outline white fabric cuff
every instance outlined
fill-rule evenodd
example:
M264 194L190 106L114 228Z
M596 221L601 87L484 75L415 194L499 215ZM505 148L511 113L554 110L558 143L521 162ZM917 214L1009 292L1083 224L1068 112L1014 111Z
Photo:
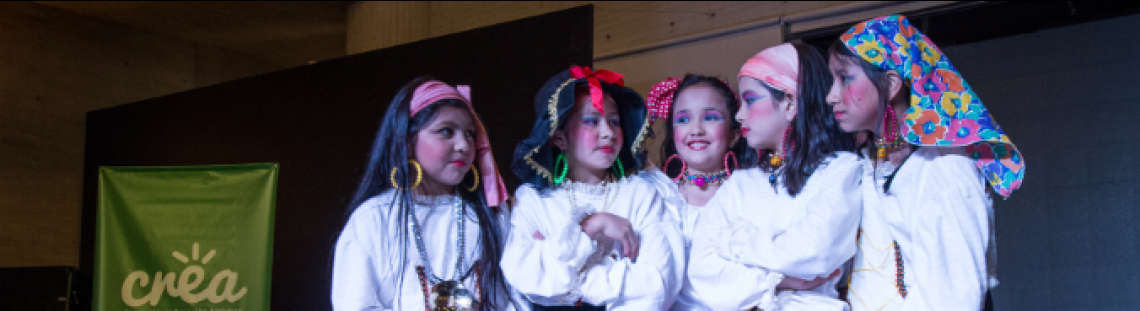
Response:
M777 290L777 287L785 277L783 274L774 272L769 272L761 284L762 288L767 288L771 289L762 296L758 307L762 310L769 311L775 311L780 309L780 300L777 294L787 293L791 294L791 291L781 291Z

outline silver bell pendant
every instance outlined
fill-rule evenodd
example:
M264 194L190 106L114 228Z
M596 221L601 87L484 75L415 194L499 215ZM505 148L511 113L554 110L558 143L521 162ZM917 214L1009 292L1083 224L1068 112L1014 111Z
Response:
M448 280L439 283L433 286L431 296L429 300L430 304L430 310L435 311L471 311L473 307L474 299L470 291L465 288L462 284L454 280Z

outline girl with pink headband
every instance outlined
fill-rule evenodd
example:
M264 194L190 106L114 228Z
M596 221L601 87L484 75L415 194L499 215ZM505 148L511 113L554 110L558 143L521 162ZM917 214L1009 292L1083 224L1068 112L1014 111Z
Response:
M938 47L901 15L874 18L857 24L839 38L830 48L830 67L835 80L827 99L833 105L836 118L845 131L863 133L867 138L861 150L866 171L862 177L863 209L858 241L859 251L855 259L847 297L855 310L981 310L987 290L996 285L993 275L994 257L991 192L1006 198L1020 186L1024 177L1024 159L973 90Z
M390 103L374 142L365 173L351 203L353 210L337 242L333 261L332 302L335 310L519 310L498 264L508 226L508 210L501 206L508 196L492 157L487 133L471 106L469 87L465 86L454 87L427 77L420 77L405 85Z
M744 105L735 116L742 125L742 134L748 145L762 153L760 167L738 170L721 188L717 208L703 211L694 231L688 274L693 293L703 304L700 310L740 310L754 308L766 310L846 310L847 306L839 297L836 287L841 268L856 252L854 243L860 209L859 177L862 170L851 136L840 131L824 98L828 84L827 64L822 55L810 46L799 44L782 44L760 52L746 62L739 75L739 95Z
M652 121L661 120L665 122L664 140L662 144L659 168L644 171L641 176L655 185L669 213L684 235L687 256L694 228L702 212L721 204L736 204L742 202L726 202L720 199L727 196L720 188L737 171L756 166L757 154L751 150L739 134L740 123L733 118L741 107L732 88L722 80L712 77L689 74L681 78L673 77L659 83L651 89L647 99ZM710 306L693 292L691 285L687 279L671 310L700 310Z

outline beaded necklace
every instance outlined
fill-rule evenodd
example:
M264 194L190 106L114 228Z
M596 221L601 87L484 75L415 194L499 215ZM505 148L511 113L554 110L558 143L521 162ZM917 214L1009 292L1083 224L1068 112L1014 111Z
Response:
M571 207L576 208L577 206L574 191L575 193L576 188L585 188L589 192L597 192L599 188L603 191L603 209L597 212L607 212L610 206L616 199L617 189L610 190L613 188L618 188L619 182L610 180L610 176L607 176L607 180L604 181L597 185L592 185L569 181L571 182L564 182L561 184L567 192ZM611 192L615 193L614 194L611 199Z
M419 198L439 202L454 201L454 215L456 219L457 233L457 243L456 247L457 255L455 267L455 279L444 280L432 271L427 252L415 213L408 213L409 226L414 235L417 249L423 263L423 267L417 267L417 272L422 271L434 285L430 295L426 301L428 309L434 310L441 309L462 311L471 310L475 302L474 296L461 283L471 275L473 268L464 273L462 269L465 245L465 223L463 215L463 202L459 195L454 196L436 197L431 199L425 198Z
M687 170L683 174L684 178L677 182L679 186L686 181L690 182L699 187L703 187L706 185L721 185L727 178L730 174L726 171L722 171L710 173L698 173L694 174Z

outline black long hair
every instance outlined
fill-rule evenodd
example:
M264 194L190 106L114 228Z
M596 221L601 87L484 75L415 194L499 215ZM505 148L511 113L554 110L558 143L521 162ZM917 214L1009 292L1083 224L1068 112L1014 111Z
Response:
M675 101L684 90L689 87L702 85L711 87L724 98L724 103L729 114L724 118L730 122L732 131L738 131L742 126L734 117L741 107L740 103L731 87L721 80L713 77L691 74L686 74L674 93L674 103L669 109L675 108ZM750 168L756 166L758 161L758 153L753 151L748 145L746 139L740 137L735 144L729 146L728 151L734 153L737 159L737 166L733 170ZM665 127L664 140L661 147L660 160L664 161L678 152L674 142L673 127L672 122L673 118L672 111L667 111L665 115ZM683 173L680 166L666 167L663 161L659 167L668 177Z
M783 173L784 185L789 195L796 196L802 189L811 175L821 164L837 151L855 151L855 143L851 135L843 132L834 118L832 108L826 101L827 94L831 86L832 80L827 61L813 46L795 42L793 46L797 51L799 66L797 113L792 125L793 129L789 135L795 146L785 160ZM763 155L760 166L769 172L775 169L768 162L769 155ZM775 101L783 100L787 95L783 92L769 87Z
M879 133L881 130L877 127L882 124L884 120L884 113L885 109L893 109L889 105L892 101L890 90L890 78L887 70L881 68L863 59L848 48L842 41L837 39L830 46L828 50L828 56L836 56L840 59L846 61L859 64L861 68L875 87L879 96L878 111L876 115L875 127L868 131L866 140L862 142L858 148L860 150L867 146L870 146L872 141L877 137L882 137L884 133ZM910 84L903 78L903 87L900 88L900 93L895 96L896 99L910 99L910 88L905 86ZM873 160L877 160L877 153L873 152L868 152L868 157Z
M414 212L411 194L408 190L415 180L414 166L409 164L409 147L413 145L418 132L433 121L439 110L445 107L455 107L468 112L467 104L457 99L445 99L430 104L410 118L410 102L416 88L434 79L428 76L422 76L414 79L399 90L388 107L374 141L365 172L349 206L350 214L364 202L389 190L395 191L390 207L398 209L398 235L401 241L400 264L405 263L408 252L408 230L407 217ZM498 298L511 296L499 265L504 242L500 235L501 227L498 207L487 207L482 183L474 192L463 190L457 191L464 202L464 215L475 216L480 229L479 246L481 256L475 267L483 296L479 298L482 310L496 310L507 304ZM395 189L390 181L393 168L397 171L395 180L399 185ZM479 176L469 176L461 183L466 183Z

